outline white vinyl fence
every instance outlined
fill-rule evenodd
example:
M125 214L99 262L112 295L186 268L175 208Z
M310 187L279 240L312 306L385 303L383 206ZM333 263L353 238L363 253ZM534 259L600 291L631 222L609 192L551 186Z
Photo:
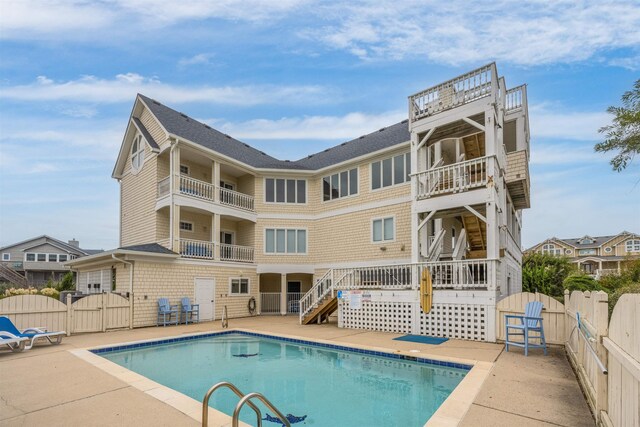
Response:
M40 327L45 328L49 331L66 331L67 335L88 332L102 332L114 329L131 328L132 308L131 300L114 293L91 294L71 304L71 296L67 295L67 304L50 297L39 295L22 295L8 297L0 300L0 316L8 316L19 330L31 327Z

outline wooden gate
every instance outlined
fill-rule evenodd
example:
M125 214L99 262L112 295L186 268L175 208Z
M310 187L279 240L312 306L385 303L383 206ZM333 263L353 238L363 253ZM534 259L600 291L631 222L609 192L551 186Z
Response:
M105 293L86 296L71 304L71 310L70 333L96 332L129 327L129 323L130 307L129 300L117 294L111 293Z
M533 301L538 301L543 303L542 317L546 341L550 344L559 344L564 345L565 341L565 309L563 304L553 298L543 294L523 292L523 293L514 294L498 302L496 306L496 339L500 341L504 341L506 337L505 326L505 314L512 314L519 315L524 314L527 303Z

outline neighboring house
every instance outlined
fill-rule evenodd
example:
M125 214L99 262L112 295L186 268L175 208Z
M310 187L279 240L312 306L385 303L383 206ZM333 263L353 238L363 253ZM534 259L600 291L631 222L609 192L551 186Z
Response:
M49 280L58 281L70 270L64 264L70 260L100 252L95 250L80 249L78 240L73 239L66 243L46 235L43 235L0 248L0 281L5 281L20 285L27 285L40 286Z
M624 231L616 235L602 236L586 236L579 238L561 239L554 237L548 239L529 248L526 252L535 252L568 257L572 263L576 263L579 269L589 275L599 278L606 274L619 273L626 262L640 258L640 235Z
M446 323L469 338L491 340L495 333L493 308L498 299L521 290L521 210L529 207L529 132L525 85L507 90L504 79L499 77L494 63L410 97L409 119L295 161L281 161L141 94L136 97L112 176L120 183L120 248L69 262L79 274L79 291L90 292L112 286L118 291L134 293L134 326L155 325L158 297L169 297L174 304L186 295L199 304L201 319L219 319L226 306L230 317L248 316L247 304L255 297L259 313L295 313L301 309L305 323L327 314L316 311L330 303L330 311L338 305L333 289L382 289L378 310L408 310L396 318L412 317L410 328L418 328L415 290L424 267L431 271L437 291L434 312L422 322ZM340 326L378 327L349 311L341 300L339 314Z

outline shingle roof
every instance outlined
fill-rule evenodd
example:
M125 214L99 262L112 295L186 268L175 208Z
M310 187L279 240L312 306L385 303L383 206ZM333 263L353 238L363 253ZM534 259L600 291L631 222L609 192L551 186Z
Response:
M134 245L123 247L118 248L118 250L122 250L133 251L154 253L163 254L170 254L177 255L176 253L156 243L151 243L145 244Z
M610 236L585 236L577 238L561 239L557 239L577 248L587 249L592 248L598 248L604 243L620 235L612 235ZM581 244L580 241L585 238L593 240L593 243L589 243Z
M256 168L306 170L317 170L406 142L410 141L410 136L406 120L317 153L295 161L285 161L277 159L190 117L143 95L139 94L139 98L144 102L155 116L169 133L188 140Z

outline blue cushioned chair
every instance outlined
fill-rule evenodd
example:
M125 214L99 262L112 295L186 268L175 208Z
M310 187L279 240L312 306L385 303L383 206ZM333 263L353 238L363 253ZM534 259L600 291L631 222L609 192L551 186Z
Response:
M547 355L547 349L543 326L543 320L541 316L543 305L540 301L529 302L526 306L524 315L505 315L506 335L506 339L505 343L506 351L509 351L509 346L512 345L524 348L524 353L527 357L529 348L543 348L544 354ZM522 336L524 341L512 341L513 336ZM510 319L518 319L520 322L511 324L509 322ZM530 340L539 341L538 343L531 343ZM530 335L531 331L535 335Z
M172 306L167 298L159 298L158 301L158 313L157 326L163 325L172 324L178 325L179 321L179 314L177 305ZM172 320L172 317L175 317L175 320Z
M193 323L199 322L199 304L191 304L189 298L185 297L186 298L182 298L181 303L182 306L181 315L184 316L184 320L185 324L189 324L189 319Z

